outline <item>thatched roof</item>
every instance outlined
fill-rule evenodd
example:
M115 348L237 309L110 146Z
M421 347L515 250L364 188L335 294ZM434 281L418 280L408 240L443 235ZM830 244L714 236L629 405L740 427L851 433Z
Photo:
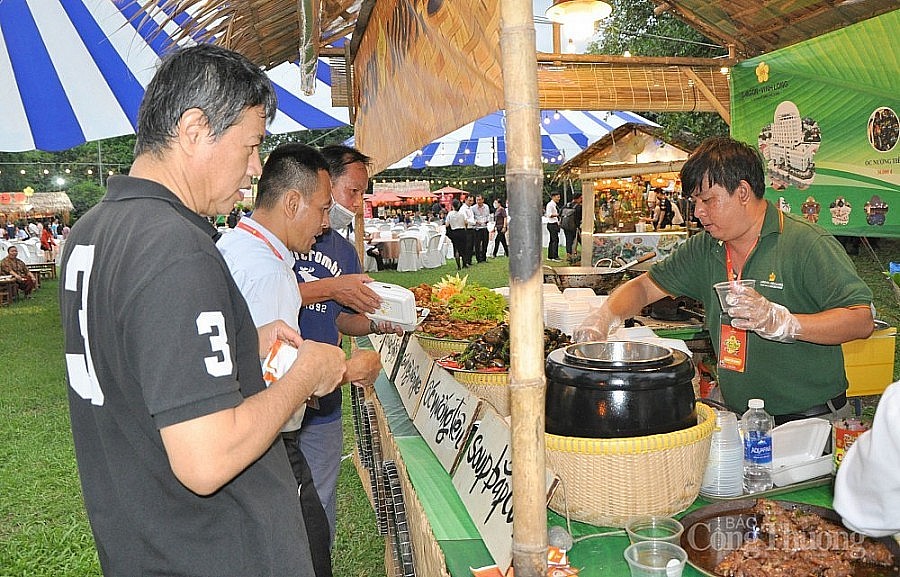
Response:
M238 50L260 65L269 67L297 59L298 49L305 41L297 6L319 6L318 37L312 40L321 49L353 33L359 19L363 23L376 0L232 0L228 3L205 0L169 0L164 7L159 7L156 0L138 0L150 13L157 14L164 9L176 8L195 14L195 25L186 32L216 38L219 44ZM658 11L670 11L709 38L720 42L723 46L734 45L739 59L752 57L814 37L896 9L896 0L808 0L804 2L763 2L755 0L654 0Z
M660 128L632 123L627 123L618 127L587 147L580 153L560 166L553 179L583 179L614 178L637 175L677 172L693 148L677 139L665 138Z
M897 0L806 0L802 2L746 0L653 0L657 5L657 12L669 11L709 38L719 42L724 46L733 45L740 60L770 52L856 23L898 9Z
M0 193L0 213L9 214L21 214L48 215L59 214L74 210L74 206L66 193L62 191L54 192L35 192L30 198L23 193Z

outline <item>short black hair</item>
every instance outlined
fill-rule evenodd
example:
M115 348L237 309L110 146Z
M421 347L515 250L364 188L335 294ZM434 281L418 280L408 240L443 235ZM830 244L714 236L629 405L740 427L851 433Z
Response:
M329 165L329 171L332 179L337 179L343 176L346 172L346 166L359 162L362 163L367 167L371 165L371 158L367 156L355 148L344 145L331 145L320 148L320 151L325 158Z
M329 172L329 165L325 158L316 148L297 142L289 142L277 146L268 157L263 168L257 187L256 206L263 209L274 208L287 190L296 189L308 200L317 189L319 171Z
M757 198L763 198L765 190L764 159L756 148L748 144L729 137L713 137L703 141L700 145L690 156L681 169L682 190L690 195L699 193L704 186L721 185L730 195L736 190L742 180L747 182Z

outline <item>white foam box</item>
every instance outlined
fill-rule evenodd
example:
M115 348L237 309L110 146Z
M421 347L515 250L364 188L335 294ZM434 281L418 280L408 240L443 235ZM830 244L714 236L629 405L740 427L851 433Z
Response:
M414 294L407 288L392 284L379 282L372 282L367 285L383 300L380 307L372 313L366 314L369 318L376 321L387 321L393 324L402 326L405 330L410 331L414 330L417 324L416 306Z
M832 454L822 455L831 431L831 422L820 418L809 418L789 422L774 428L772 432L773 454L772 480L775 486L781 487L828 474L832 471Z

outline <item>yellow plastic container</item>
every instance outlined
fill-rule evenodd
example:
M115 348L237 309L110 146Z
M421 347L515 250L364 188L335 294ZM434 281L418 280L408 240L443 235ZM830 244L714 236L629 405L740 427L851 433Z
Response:
M845 370L849 383L848 396L880 395L893 380L896 333L896 326L874 331L870 338L855 340L842 344L845 364Z

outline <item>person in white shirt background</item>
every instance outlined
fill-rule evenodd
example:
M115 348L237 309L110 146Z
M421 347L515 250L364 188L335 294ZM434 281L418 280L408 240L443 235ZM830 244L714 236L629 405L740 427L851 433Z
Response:
M550 200L546 205L544 213L547 222L546 226L550 236L549 241L547 258L551 261L559 261L559 235L560 231L559 220L559 209L558 204L561 196L559 192L553 192L550 196Z

